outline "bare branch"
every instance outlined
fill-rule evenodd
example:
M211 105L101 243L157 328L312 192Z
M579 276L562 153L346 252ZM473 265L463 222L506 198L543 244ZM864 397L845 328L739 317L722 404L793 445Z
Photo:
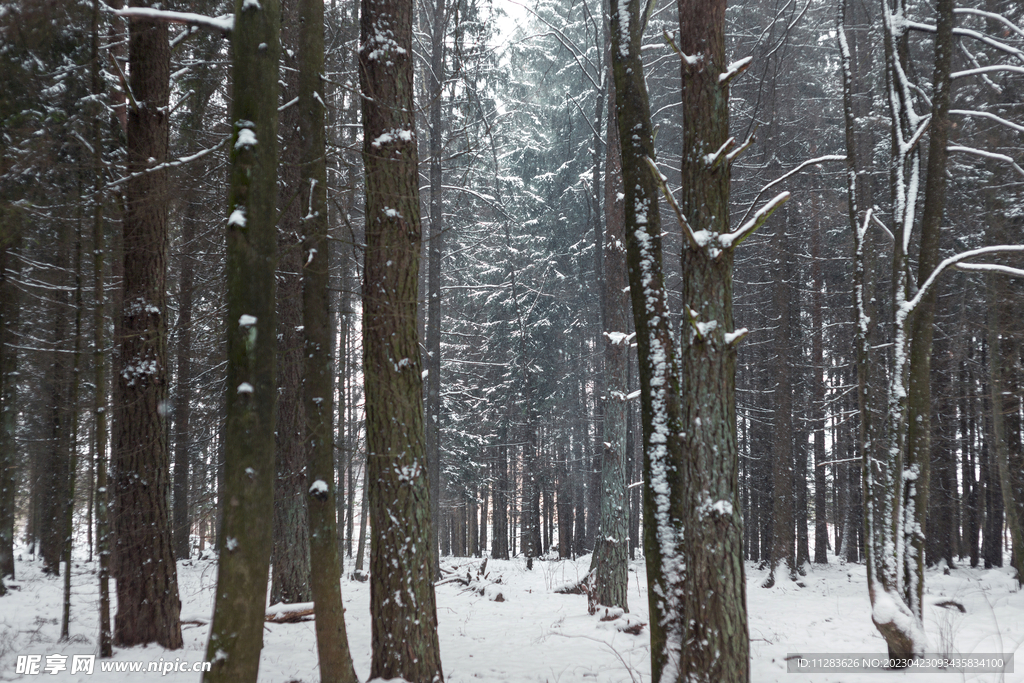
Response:
M943 272L951 267L956 266L965 260L983 255L1009 253L1024 253L1024 245L998 245L996 246L984 247L964 252L948 258L941 262L932 272L916 294L913 299L902 304L901 308L909 315L913 313L915 309ZM970 264L966 264L969 270Z
M681 211L665 181L665 177L661 174L654 161L648 157L644 158L652 172L656 182L661 190L667 201L675 213L682 231L691 249L698 250L700 247L687 220Z
M808 166L813 165L827 161L846 161L846 155L826 155L819 157L807 160L801 163L793 169L765 185L758 193L741 219L741 222L746 221L750 213L761 197L765 192L773 186L799 172ZM749 145L749 143L745 143L742 149Z

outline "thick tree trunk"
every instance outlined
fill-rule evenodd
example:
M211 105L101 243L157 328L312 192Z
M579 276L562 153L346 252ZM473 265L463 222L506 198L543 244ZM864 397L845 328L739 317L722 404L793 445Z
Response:
M630 337L628 333L629 302L625 295L628 284L625 247L626 242L619 143L614 92L609 99L607 154L605 188L605 236L603 241L602 286L603 331L605 387L601 472L600 535L594 555L595 572L592 599L595 604L628 610L627 594L628 580L628 498L626 473L627 453L628 370Z
M424 440L422 370L417 332L418 281L421 232L413 92L412 2L408 0L363 0L361 5L359 66L361 87L366 201L366 241L363 295L363 336L368 465L370 487L368 503L373 531L371 539L371 623L372 641L371 678L403 677L411 683L439 683L442 679L432 565L431 501Z
M206 658L214 664L203 681L256 683L263 638L267 583L272 545L272 507L274 487L274 437L276 414L276 355L275 266L277 254L276 208L279 35L280 8L277 0L263 0L259 3L235 1L235 26L232 35L232 78L233 82L231 160L227 229L227 369L223 480L220 498L224 502L218 538L219 560L216 598Z
M114 644L126 646L155 642L171 650L183 646L179 620L180 606L169 516L169 455L165 414L167 405L166 303L168 182L166 170L147 170L167 159L169 121L168 116L170 53L167 24L133 21L129 29L130 87L135 101L128 112L128 180L125 191L123 296L120 328L121 370L118 376L118 397L115 403L114 534L118 548L117 603Z
M683 562L687 570L683 590L682 672L678 679L690 681L749 681L749 653L738 476L735 400L736 348L746 330L733 331L732 298L732 272L735 246L760 226L785 197L779 196L739 233L729 233L729 196L730 176L728 91L730 78L725 59L725 0L679 0L680 52L694 57L682 60L683 107L682 194L680 209L690 231L682 250L682 300L684 323L680 369L681 376L684 525Z

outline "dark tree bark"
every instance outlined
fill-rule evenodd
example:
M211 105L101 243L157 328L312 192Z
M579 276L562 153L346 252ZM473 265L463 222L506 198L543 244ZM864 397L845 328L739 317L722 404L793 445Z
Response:
M363 0L361 8L359 65L362 109L366 202L366 243L363 293L363 337L368 466L370 486L368 505L371 517L371 621L372 641L371 678L401 677L413 683L439 683L443 679L438 642L432 559L431 501L424 440L422 370L417 333L418 280L421 233L417 155L414 118L412 33L413 3L409 0Z
M990 384L990 379L986 378L982 385L983 397L981 403L982 419L986 436L981 445L978 457L980 462L979 473L979 483L981 491L983 519L981 546L981 555L985 569L1001 567L1003 563L1002 541L1004 516L1004 507L995 445L994 424L995 423ZM982 354L983 368L986 359L991 357L992 349L984 345Z
M70 250L74 241L70 223L66 222L59 232L53 283L55 291L51 302L54 347L45 375L45 388L50 397L49 437L40 479L39 500L39 553L43 561L43 573L59 576L66 536L65 519L69 499L71 444L70 439L72 412L70 404L71 378L68 316L71 306L66 275L71 269Z
M342 568L336 517L334 451L334 395L332 345L334 330L331 326L325 120L322 73L324 69L324 0L300 0L298 10L298 120L300 135L300 205L308 210L302 220L305 258L302 273L303 357L304 439L310 485L307 491L309 530L309 557L312 567L310 582L315 611L318 658L321 683L354 683L358 682L349 649L340 584Z
M923 616L924 574L928 506L930 483L931 443L931 361L938 287L933 286L924 295L914 312L911 325L909 352L910 356L909 389L907 399L907 425L905 470L917 476L904 476L904 506L914 509L913 528L908 533L908 557L913 556L914 566L906 567L905 600L920 621ZM938 266L942 222L946 203L948 143L951 124L949 117L952 80L950 76L955 43L953 38L954 0L939 0L936 7L937 13L931 118L929 125L929 142L918 263L917 284L920 288Z
M263 639L266 592L272 544L272 506L274 486L274 437L276 414L276 364L275 265L277 253L276 206L278 77L280 8L277 0L261 0L260 4L235 0L235 26L232 35L232 131L227 230L227 369L223 480L220 499L225 501L218 540L219 556L216 600L206 658L214 664L203 680L242 683L256 682Z
M729 233L729 195L731 164L729 149L729 81L743 70L728 72L725 57L725 0L679 0L680 51L696 60L682 59L683 106L682 193L680 209L691 232L682 250L682 301L684 317L690 323L683 332L681 364L682 427L685 511L684 558L687 574L683 597L682 681L749 681L749 654L738 477L735 400L735 367L737 347L746 330L734 331L732 308L732 272L735 246L758 228L789 195L780 195L735 233Z
M202 196L195 193L198 188L198 182L190 178L182 188L186 204L181 223L181 249L178 255L178 317L176 327L176 385L174 395L173 529L176 559L188 559L190 552L191 525L189 498L189 481L196 440L192 427L194 330L195 270L202 253L197 242L201 228L201 217L207 208L202 204ZM209 64L216 56L220 48L220 37L211 35L202 35L191 39L201 41L197 49L199 60L191 68L184 88L192 90L180 135L187 155L201 151L200 136L208 123L207 112L210 100L219 84L219 79L213 77ZM209 11L209 5L201 5L192 11ZM196 169L198 176L204 169Z
M815 491L814 507L815 537L814 564L828 564L827 548L829 544L827 502L825 431L826 425L824 412L825 390L823 319L824 284L821 269L821 233L823 229L819 224L811 236L811 276L813 287L811 308L812 342L812 371L813 375L810 401L811 421L813 432L813 460Z
M772 463L773 495L771 509L773 524L773 536L769 559L770 571L763 587L775 586L778 571L793 581L797 578L796 550L794 533L795 503L793 398L792 370L794 361L792 352L794 327L792 282L793 268L784 226L780 226L774 242L779 271L775 285L775 311L778 316L775 333L776 359L773 416L773 446Z
M128 112L128 181L126 185L123 230L124 266L120 331L121 368L115 405L113 482L114 498L114 534L117 545L117 614L115 618L114 644L125 646L155 642L171 650L183 647L179 618L180 606L169 516L169 455L165 414L167 410L166 293L169 185L166 170L146 171L167 159L170 51L167 24L133 20L129 28L130 87L134 100Z
M558 519L558 539L559 557L563 559L572 558L574 513L572 495L572 483L570 477L570 461L568 448L560 447L556 459L556 473L557 483L556 494L557 502L556 506Z
M82 276L83 272L82 247L82 214L79 214L75 231L74 286L74 303L75 317L70 385L70 394L68 403L69 441L67 498L63 522L63 543L62 560L65 566L60 640L65 642L70 639L71 595L71 566L74 531L74 513L78 458L78 437L80 382L82 365L82 320L84 312Z
M278 354L277 380L278 384L275 465L274 521L270 604L304 602L311 600L307 494L306 418L303 397L304 345L302 297L302 274L305 255L301 247L304 228L303 218L310 210L308 203L302 203L300 160L303 141L299 123L299 108L293 104L280 112L278 123L281 144L278 177L279 207L277 285ZM282 51L284 69L281 100L287 104L298 94L298 51L301 46L298 0L286 0L282 5Z
M597 605L621 608L628 611L627 593L628 581L628 501L626 473L627 457L628 366L630 337L628 333L629 303L625 293L629 283L626 268L624 217L619 136L615 114L614 93L610 93L609 105L606 176L605 183L605 236L603 242L602 282L603 344L605 383L603 448L600 514L600 534L594 554L594 580L592 600Z
M13 376L17 369L17 353L14 342L14 335L20 320L19 295L14 280L16 273L13 256L17 253L21 238L20 216L15 212L0 207L0 595L4 595L3 577L15 577L13 545L16 513L15 504L17 461L17 447L15 439L17 384Z
M429 167L430 201L428 256L428 286L426 334L426 358L425 433L426 455L431 497L431 528L437 530L440 518L440 418L441 404L440 395L442 303L441 268L444 240L442 191L443 178L441 161L443 136L442 119L442 85L445 79L445 39L447 24L446 0L435 0L430 6L429 28L431 45L429 83L429 100L430 162ZM435 579L440 577L437 538L431 541L433 556L432 563Z
M494 464L494 498L492 522L492 541L491 556L497 559L509 559L508 530L508 494L509 490L508 463L508 449L507 445L508 433L507 427L504 423L499 429L499 445L496 449L497 453Z
M928 526L926 530L927 548L926 562L929 566L945 561L947 567L954 567L955 510L958 504L956 469L955 436L949 416L955 415L952 380L952 352L949 339L944 335L935 340L935 361L932 372L932 393L934 397L933 405L931 464L932 475L930 484Z
M107 465L108 395L106 371L105 336L106 304L104 266L107 255L104 227L104 212L102 188L104 182L102 118L97 110L92 129L93 147L94 198L92 231L93 239L93 276L94 286L93 341L94 401L95 491L96 547L98 558L99 619L98 648L100 658L110 658L112 654L112 635L110 621L110 599L109 588L111 549ZM92 9L91 84L94 96L100 97L105 91L100 62L100 1L94 0Z

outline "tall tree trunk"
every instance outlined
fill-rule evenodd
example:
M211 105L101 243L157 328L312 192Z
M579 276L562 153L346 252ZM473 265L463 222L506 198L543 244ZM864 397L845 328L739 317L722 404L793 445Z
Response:
M93 149L94 198L92 231L93 241L93 263L94 299L93 322L94 420L95 456L96 460L95 485L96 548L98 556L99 620L98 647L100 658L110 658L112 654L112 635L110 621L110 600L109 589L111 542L108 504L109 500L107 470L108 403L106 369L107 358L104 350L106 343L105 327L106 320L104 264L106 259L106 243L104 229L104 210L102 188L104 183L102 118L97 111L92 127ZM105 91L100 62L100 0L94 0L92 9L91 82L93 95L99 98Z
M418 281L421 234L418 173L414 112L412 22L414 9L412 0L361 0L359 65L362 108L366 203L366 241L363 298L363 341L370 512L373 531L371 542L371 623L372 641L371 678L404 678L412 683L440 683L443 677L437 635L437 621L432 565L431 500L424 441L422 371L417 330Z
M39 545L44 573L59 575L66 537L65 518L69 499L68 490L71 475L69 465L71 456L70 423L73 414L69 402L71 383L70 362L68 358L69 324L68 315L72 307L66 275L71 271L70 251L75 240L70 222L66 221L59 229L53 284L55 291L52 298L53 332L53 349L45 375L45 385L50 397L50 431L46 451L46 458L41 475L39 527Z
M73 343L72 372L69 402L69 444L70 442L66 509L65 507L63 561L65 565L63 602L60 640L67 642L70 638L71 596L72 587L71 576L74 524L75 493L78 459L78 436L80 383L82 360L82 319L84 312L82 275L83 271L82 250L82 215L79 214L76 227L74 271L75 285L74 303L75 309L75 321Z
M179 618L180 606L169 516L169 456L165 415L167 411L166 286L168 237L167 226L169 187L166 170L149 170L167 160L169 120L168 115L170 58L167 24L133 20L129 28L130 87L134 100L128 112L128 179L125 192L123 297L120 328L121 370L118 375L118 397L115 403L114 532L118 550L117 611L114 636L115 645L127 646L155 642L171 650L183 647Z
M298 106L285 107L279 114L278 126L281 143L278 177L278 249L277 280L278 359L277 376L278 387L276 432L274 516L272 564L271 603L307 602L311 599L307 496L306 418L303 399L304 362L303 343L302 275L304 260L302 242L304 230L303 219L312 209L302 202L300 155L304 142L300 128ZM286 103L292 101L299 91L298 52L301 46L298 0L285 0L282 4L282 55L284 69L281 100Z
M428 254L428 286L426 336L426 356L425 436L427 465L431 497L431 528L436 531L439 525L440 481L440 429L441 407L440 395L442 299L441 268L444 240L442 189L443 178L441 162L442 146L442 88L445 78L445 37L447 25L446 0L433 0L429 19L431 44L429 86L430 110L429 114L430 148L429 180L430 186L430 202ZM430 541L433 555L432 566L435 578L440 578L437 538Z
M626 264L621 162L614 93L610 93L609 102L606 175L604 186L605 226L602 260L602 314L604 369L605 377L601 474L600 535L594 555L595 574L592 601L598 605L618 607L628 611L627 593L628 581L628 498L626 474L627 452L628 371L630 336L628 332L629 303L624 294L629 284Z
M196 260L200 253L197 241L201 224L201 215L205 210L201 198L194 196L198 183L190 179L183 189L186 204L181 222L181 235L182 247L179 254L178 301L178 317L176 327L176 385L174 395L174 409L173 522L175 555L177 559L188 559L190 554L191 523L189 512L189 475L196 439L192 432L193 374L193 316ZM206 113L210 100L219 84L218 79L211 77L209 62L215 58L221 46L219 36L202 35L192 39L201 41L197 48L199 61L191 67L188 80L184 88L190 88L192 92L181 133L186 154L194 154L201 150L200 135L207 123ZM201 5L192 11L207 11L210 5Z
M955 415L952 380L953 356L948 335L944 335L934 343L936 360L932 375L932 391L935 397L931 456L932 475L930 484L928 526L926 530L927 546L926 562L929 566L945 561L947 567L953 567L955 510L957 503L956 455L952 446L955 433L949 426L949 416Z
M813 283L811 316L812 320L812 357L811 362L813 374L810 405L813 434L813 460L815 491L814 508L815 536L814 564L828 564L827 550L829 543L827 517L827 493L825 434L826 425L824 407L825 395L824 348L824 325L823 314L824 284L822 274L821 236L822 226L818 225L811 235L811 278Z
M307 491L309 530L309 557L312 567L310 585L315 608L317 646L321 683L354 683L358 682L349 648L340 587L341 569L335 502L333 364L331 355L334 330L331 326L325 120L322 73L324 69L324 0L300 0L298 10L298 121L300 145L300 206L308 208L302 220L304 263L302 267L303 368L304 440L310 485Z
M176 364L177 385L175 389L174 413L175 441L173 475L173 504L172 517L174 554L176 559L188 559L190 555L189 482L191 432L190 428L192 395L192 352L193 298L194 281L193 244L196 238L197 208L190 200L182 222L182 250L180 254Z
M508 449L507 445L508 436L507 423L503 423L499 429L497 453L494 465L494 498L492 522L493 526L491 556L496 559L509 559L508 532L508 481Z
M15 495L17 487L17 447L15 438L16 418L17 383L14 379L18 364L18 358L14 336L20 321L19 293L15 282L16 270L12 256L16 256L21 240L20 214L5 208L0 208L0 584L5 577L15 578L15 570L13 546L16 513L15 504Z
M231 51L233 81L231 159L227 229L227 371L223 468L222 519L218 537L219 558L216 598L206 658L214 664L203 681L256 683L263 638L267 583L272 545L272 510L275 470L274 437L276 414L276 356L275 267L277 252L277 127L280 8L277 0L263 0L259 3L236 1Z
M937 289L934 285L924 295L914 312L911 325L909 351L910 357L905 470L910 476L904 475L904 508L915 512L906 533L907 556L904 590L905 599L919 620L923 619L924 574L930 469L931 457L931 362ZM954 0L939 0L937 4L937 32L935 42L935 55L927 169L918 261L917 286L922 287L938 265L942 221L946 201L948 144L950 127L949 115L952 80L950 76L955 43L953 38Z
M982 542L981 553L985 568L1001 567L1003 563L1002 540L1003 532L1004 508L997 460L996 441L994 434L994 414L989 377L982 384L983 395L981 405L985 436L978 455L980 462L980 486L982 491L984 519L982 530ZM991 356L993 350L984 345L982 354L983 368L986 358Z
M684 526L683 558L687 580L683 585L683 664L681 681L749 681L749 653L738 477L735 400L735 367L737 348L746 330L734 331L732 308L732 274L735 246L758 228L788 195L780 195L735 233L729 233L729 193L732 155L727 156L729 145L729 80L743 70L728 73L725 57L725 0L679 0L680 50L696 60L682 59L683 106L682 193L680 208L690 231L682 250L682 303L685 325L682 335L681 375Z
M17 446L15 438L16 418L17 384L14 378L18 360L14 336L20 320L19 295L14 279L16 274L12 256L16 256L21 240L20 216L14 212L0 207L0 595L4 595L3 577L15 577L15 569L13 545L16 513L15 504L15 495L17 487Z
M775 241L775 248L778 267L778 277L775 284L775 311L778 317L775 335L776 359L774 397L772 474L773 482L772 514L773 524L773 540L770 552L770 572L764 583L765 588L773 586L777 580L776 573L781 572L792 581L797 579L794 528L794 505L795 501L793 399L792 365L794 360L792 356L794 317L792 313L792 294L790 283L793 277L793 270L784 226L779 226Z

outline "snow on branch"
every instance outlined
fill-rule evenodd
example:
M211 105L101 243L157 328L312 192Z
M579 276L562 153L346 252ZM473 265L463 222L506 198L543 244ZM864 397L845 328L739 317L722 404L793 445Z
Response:
M725 84L729 82L737 76L741 74L753 63L753 56L748 56L728 65L727 71L720 74L718 78L720 84Z
M981 66L974 68L961 71L953 72L950 77L954 79L966 77L974 75L982 75L994 72L1008 72L1024 74L1024 67L1000 64L981 67Z
M655 180L669 204L675 213L681 229L691 249L698 250L702 247L697 240L690 225L680 209L667 185L665 176L661 174L655 162L649 157L645 157L645 160L651 170Z
M131 179L136 178L148 173L175 167L183 165L199 159L213 152L222 147L231 139L227 137L218 144L189 156L181 157L123 177L104 186L103 190L109 190L119 186Z
M792 176L801 171L808 166L815 165L827 161L846 161L846 155L840 154L838 155L827 155L807 160L799 164L798 166L762 187L743 216L741 221L745 221L753 208L764 193L773 186Z
M230 33L234 27L234 14L212 17L195 13L171 11L142 7L131 7L112 11L115 15L131 19L139 19L184 24L218 31L225 35Z
M956 26L953 30L954 35L972 38L986 44L993 48L1015 57L1024 63L1024 51L994 39L975 30ZM928 24L906 20L902 23L906 28L929 33L937 33L936 26Z
M951 152L962 152L989 159L1001 161L1009 164L1020 174L1024 177L1024 169L1021 168L1012 157L1002 154L965 146L956 146L952 145L947 147L947 150Z
M757 211L751 219L746 222L737 230L719 237L719 241L723 248L730 248L738 245L763 225L775 210L790 198L790 193L786 191L781 193L768 202Z
M909 316L921 301L943 272L951 267L956 266L962 269L972 270L971 264L958 265L963 261L976 257L989 254L1024 253L1024 245L997 245L970 250L950 257L941 262L932 272L913 298L901 305L901 309ZM989 270L994 272L1000 268L1007 268L991 264L976 264L980 266L992 266L988 268L973 268L977 270ZM1024 272L1012 268L1008 269L1024 275Z
M1014 277L1024 278L1024 269L1016 268L999 264L986 263L978 264L966 264L962 263L956 265L957 269L965 271L984 272L999 273Z
M1001 23L1019 36L1024 37L1024 30L1004 16L1000 14L972 8L954 8L954 14L965 14L978 16L983 18Z
M1013 129L1019 132L1024 132L1024 126L1005 119L989 112L972 110L954 110L949 111L950 114L954 114L962 116L984 118L998 123L1002 125ZM1021 73L1024 73L1024 68L1020 68Z

